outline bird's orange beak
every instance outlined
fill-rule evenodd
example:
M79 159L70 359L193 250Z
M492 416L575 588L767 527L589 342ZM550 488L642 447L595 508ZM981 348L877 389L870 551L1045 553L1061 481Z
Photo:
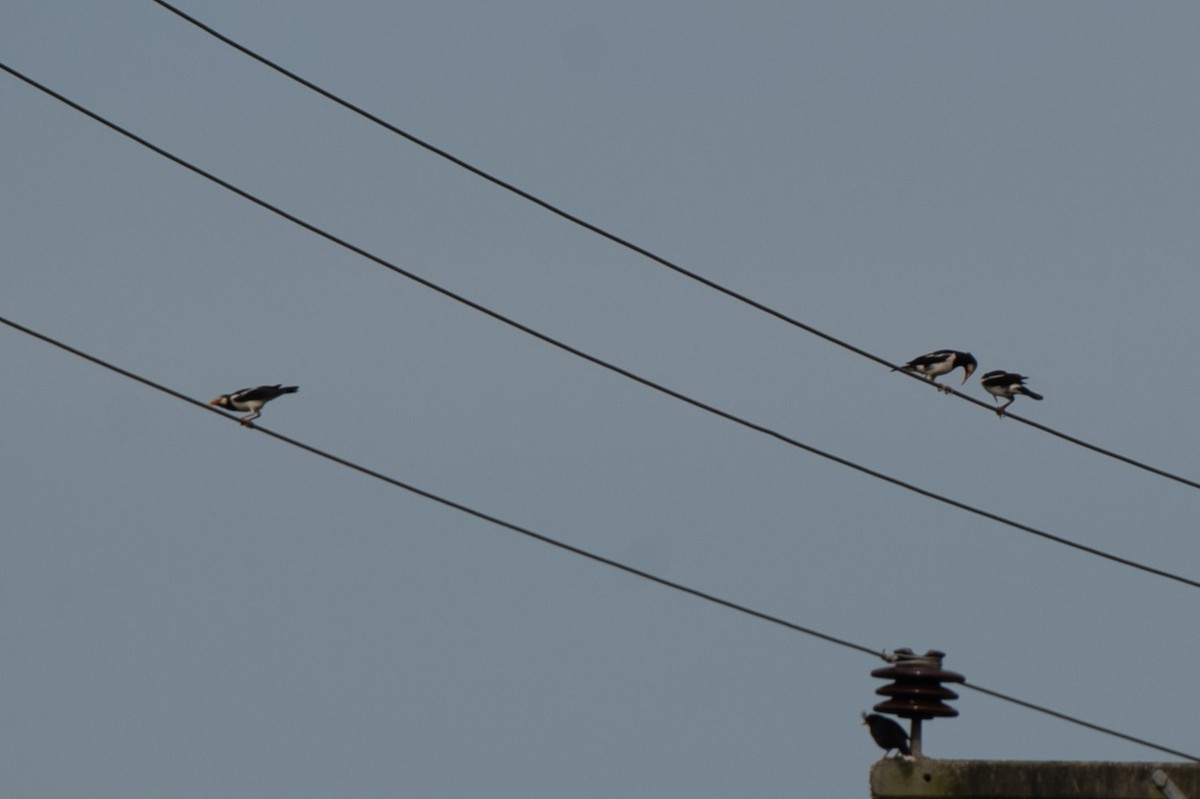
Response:
M224 397L222 396L209 401L206 405L213 406L218 406L222 404Z
M961 384L965 384L972 374L973 374L974 368L964 368L965 373Z

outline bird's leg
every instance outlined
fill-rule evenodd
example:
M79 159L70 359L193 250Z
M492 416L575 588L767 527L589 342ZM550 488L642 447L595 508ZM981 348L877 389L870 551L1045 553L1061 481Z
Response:
M251 415L244 417L240 419L240 423L244 426L252 426L252 421L260 416L260 411L255 410Z
M1008 402L996 409L998 416L1003 417L1005 414L1005 410L1008 406L1012 404L1015 398L1010 398Z

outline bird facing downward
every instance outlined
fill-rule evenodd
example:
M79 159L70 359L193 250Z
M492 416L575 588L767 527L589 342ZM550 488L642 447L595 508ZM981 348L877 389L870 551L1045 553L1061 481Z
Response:
M1011 373L1000 370L995 370L982 375L980 382L984 389L993 396L995 401L1002 397L1007 398L1008 402L996 409L998 415L1003 416L1005 408L1012 404L1018 394L1027 396L1034 400L1042 401L1043 397L1024 386L1024 381L1026 377L1016 373Z
M253 388L243 388L228 394L221 395L208 402L208 405L240 412L251 412L249 415L240 419L241 424L247 425L260 416L262 407L268 402L282 395L298 391L298 387L294 386L284 387L278 384L272 386L260 386Z
M892 750L897 750L898 754L910 758L912 754L908 744L909 736L902 726L895 721L880 714L868 714L864 712L862 716L864 725L869 726L871 736L878 745L885 750L881 760L887 757Z
M941 391L949 394L952 389L937 383L934 378L948 373L959 367L963 367L964 373L962 384L966 382L977 367L977 361L971 353L949 350L938 350L916 358L899 368L923 375L927 380L935 385Z

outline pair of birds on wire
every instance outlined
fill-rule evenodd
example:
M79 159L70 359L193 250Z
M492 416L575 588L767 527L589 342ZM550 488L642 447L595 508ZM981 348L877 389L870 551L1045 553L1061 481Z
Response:
M942 392L950 393L951 388L938 383L935 378L947 374L960 367L965 373L961 384L965 384L977 367L977 360L969 353L951 350L938 350L913 359L903 366L896 368L922 375ZM1042 395L1035 393L1024 385L1024 381L1028 378L1017 373L995 370L983 374L980 379L980 384L998 402L1000 398L1005 398L1009 401L995 410L1002 417L1005 410L1015 399L1017 395L1027 396L1034 400L1043 400Z

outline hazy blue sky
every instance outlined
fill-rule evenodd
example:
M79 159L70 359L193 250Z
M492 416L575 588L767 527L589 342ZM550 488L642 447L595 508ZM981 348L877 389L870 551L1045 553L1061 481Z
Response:
M355 2L180 0L185 11L421 137L708 277L896 362L942 346L971 350L983 370L1020 370L1046 401L1017 400L1017 413L1196 479L1200 270L1200 7L1193 3ZM864 797L876 749L858 719L875 701L877 660L646 583L352 473L1 328L0 781L9 797ZM971 681L1194 753L1200 750L1196 686L1198 591L1057 546L879 482L680 403L563 353L357 257L202 180L6 75L0 78L0 313L202 400L250 384L288 382L301 390L266 407L264 425L514 523L871 648L940 648ZM8 0L0 33L1 60L166 148L386 259L581 349L785 434L1001 515L1193 578L1200 577L1199 493L944 396L681 277L555 217L352 115L229 49L149 1ZM1156 753L965 691L956 718L927 725L926 750L932 757L1160 760Z

